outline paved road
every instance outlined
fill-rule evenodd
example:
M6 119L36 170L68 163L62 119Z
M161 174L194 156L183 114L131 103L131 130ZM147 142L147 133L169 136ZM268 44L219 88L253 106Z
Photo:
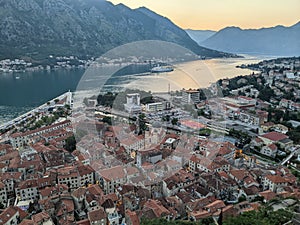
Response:
M295 154L296 152L297 154L300 150L300 149L298 149L292 152L291 153L288 157L281 162L281 165L283 165L289 161Z

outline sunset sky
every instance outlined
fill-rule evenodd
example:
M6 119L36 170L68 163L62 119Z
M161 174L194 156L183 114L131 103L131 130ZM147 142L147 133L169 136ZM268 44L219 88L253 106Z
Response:
M111 0L113 4L122 3L132 8L144 6L158 13L171 19L174 23L183 28L200 29L219 30L227 26L237 26L243 28L255 28L268 27L278 25L290 26L296 23L300 20L299 11L300 13L300 0Z

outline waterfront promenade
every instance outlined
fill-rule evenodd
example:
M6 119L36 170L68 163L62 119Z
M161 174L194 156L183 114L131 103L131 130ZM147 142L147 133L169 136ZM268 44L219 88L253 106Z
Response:
M35 115L35 113L39 113L45 111L46 111L50 108L58 107L66 105L66 104L71 106L72 102L72 92L68 91L69 92L64 93L61 95L35 108L28 112L27 112L12 120L2 124L0 124L0 130L3 130L8 129L14 126L15 125L17 125L23 121L25 121ZM60 101L64 100L65 99L64 103L60 105ZM1 141L2 141L1 137L0 140Z

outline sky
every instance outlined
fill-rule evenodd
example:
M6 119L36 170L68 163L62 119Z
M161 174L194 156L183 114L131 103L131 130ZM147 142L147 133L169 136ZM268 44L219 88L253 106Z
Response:
M115 4L122 3L131 8L136 8L144 6L154 11L159 14L169 18L177 25L185 29L189 28L199 30L216 30L216 31L228 26L237 26L245 29L266 27L270 27L278 25L290 26L300 21L300 0L109 0Z

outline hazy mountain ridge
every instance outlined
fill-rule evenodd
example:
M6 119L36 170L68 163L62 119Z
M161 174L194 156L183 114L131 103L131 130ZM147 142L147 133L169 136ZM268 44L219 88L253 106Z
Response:
M223 53L198 46L184 31L175 25L169 20L145 8L141 8L133 10L122 4L115 6L111 3L104 0L0 0L0 58L24 56L25 55L35 58L42 58L50 54L59 55L73 55L82 56L87 55L98 56L110 49L123 44L141 40L160 40L173 42L183 46L202 56L213 57L217 57L232 56L229 54Z
M216 33L216 31L208 30L197 30L187 29L185 30L188 35L195 41L200 45L201 45L201 43L207 39L212 36Z
M290 27L278 26L269 28L253 29L243 29L236 27L227 27L221 30L206 40L200 43L203 46L217 50L241 54L242 53L273 55L292 56L296 55L300 55L300 43L299 39L300 35L300 21L298 23Z

